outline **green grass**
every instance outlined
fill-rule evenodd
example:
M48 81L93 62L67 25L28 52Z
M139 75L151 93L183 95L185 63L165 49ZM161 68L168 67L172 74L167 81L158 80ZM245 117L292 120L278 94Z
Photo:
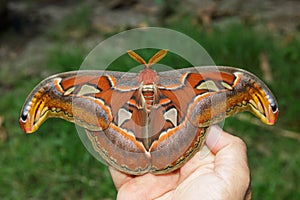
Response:
M81 67L80 66L84 59L85 55L88 52L79 44L73 44L69 45L65 44L61 45L60 44L50 49L47 55L46 62L46 66L48 66L52 71L57 72L63 72L77 70Z
M293 38L289 40L283 37L276 37L269 33L255 30L241 25L235 25L225 29L213 28L210 32L191 24L188 19L174 22L168 26L195 38L208 52L218 65L230 65L244 68L263 78L260 66L259 56L263 51L267 55L272 69L273 81L268 83L278 100L280 111L279 120L274 129L270 129L265 126L255 126L249 121L240 121L237 116L226 120L225 129L244 139L248 147L249 162L252 176L253 199L300 199L299 185L300 175L299 169L300 163L300 149L298 140L282 136L282 129L295 131L297 136L300 131L299 115L300 109L299 101L300 87L300 70L299 66L300 61L299 40ZM5 87L0 87L2 95L0 99L0 116L4 118L4 123L0 130L0 134L4 134L3 128L8 136L8 140L0 142L0 164L0 195L2 199L112 199L116 198L116 192L106 167L91 156L84 148L76 132L74 125L59 119L52 119L43 124L37 133L30 135L25 135L20 129L18 123L20 109L27 95L38 81L44 78L40 72L38 76L25 75L26 67L20 70L21 76L16 75L18 84L11 84ZM61 39L65 37L66 30L82 30L82 26L86 26L87 12L85 8L75 15L73 19L78 15L84 18L80 26L68 21L60 25L62 28L55 32L44 36L56 44L49 50L42 67L35 70L47 71L47 74L78 69L88 51L79 44L83 39L73 41ZM175 57L171 54L164 62L170 66L187 65L186 61ZM125 70L138 64L134 61L123 61L121 56L120 60L115 61L111 66L126 65ZM146 60L152 55L154 51L144 55ZM3 78L0 83L12 82ZM5 71L1 71L1 77L6 77Z
M66 17L59 23L53 27L47 32L46 36L56 41L64 41L71 38L76 39L81 39L87 36L91 30L91 24L90 26L91 20L90 22L91 5L83 2L77 6L74 12L71 13Z

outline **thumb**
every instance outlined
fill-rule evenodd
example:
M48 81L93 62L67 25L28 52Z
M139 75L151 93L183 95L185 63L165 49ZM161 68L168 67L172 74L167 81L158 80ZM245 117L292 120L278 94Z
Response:
M215 173L225 181L232 187L230 191L234 191L233 194L238 194L239 192L241 196L245 195L250 183L250 171L248 166L247 155L247 148L245 143L239 138L228 133L223 131L220 127L216 126L212 126L209 132L207 137L206 144L211 151L215 156ZM240 183L237 186L236 183Z

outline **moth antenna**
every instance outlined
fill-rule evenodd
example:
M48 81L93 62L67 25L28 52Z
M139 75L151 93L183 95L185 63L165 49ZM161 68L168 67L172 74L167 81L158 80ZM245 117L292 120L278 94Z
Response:
M163 58L165 57L168 51L167 49L163 49L158 52L152 57L150 59L148 62L148 63L140 56L138 54L131 50L127 51L128 55L134 59L135 60L142 64L147 68L150 68L150 66L158 62Z
M159 62L161 59L165 57L168 51L167 49L163 49L158 52L151 58L150 59L148 62L149 67L154 64Z
M134 51L130 50L126 52L128 53L128 55L135 60L140 63L146 66L147 68L148 66L148 65L144 59L136 53Z

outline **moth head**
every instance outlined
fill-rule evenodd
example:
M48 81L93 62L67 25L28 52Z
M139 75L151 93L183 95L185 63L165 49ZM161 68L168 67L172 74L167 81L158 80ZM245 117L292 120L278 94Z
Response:
M134 52L135 51L130 50L127 52L129 56L141 64L144 65L145 69L140 72L139 77L138 79L139 83L148 84L157 83L158 79L157 74L154 70L151 69L151 66L157 63L163 58L165 57L168 51L169 50L163 49L157 52L157 53L150 58L148 62L145 61L141 56Z

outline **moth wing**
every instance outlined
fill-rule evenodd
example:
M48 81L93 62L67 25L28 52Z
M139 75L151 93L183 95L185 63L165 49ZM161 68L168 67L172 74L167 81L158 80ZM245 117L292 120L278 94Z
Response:
M21 127L25 132L30 133L36 131L45 120L50 117L57 117L62 118L68 121L74 122L88 129L97 131L107 128L113 117L118 111L120 107L128 101L137 88L136 74L132 73L112 72L88 70L83 71L77 71L57 74L46 79L37 85L29 95L25 102L21 112L20 123Z
M205 66L201 67L197 67L181 69L174 71L168 71L159 73L160 80L159 84L163 85L162 92L173 101L175 106L178 107L177 110L182 112L179 121L183 121L183 116L187 116L194 124L203 127L219 122L225 118L241 111L249 111L259 118L263 122L269 124L274 124L278 116L278 106L275 98L270 90L261 80L251 73L245 70L231 67L217 66Z

